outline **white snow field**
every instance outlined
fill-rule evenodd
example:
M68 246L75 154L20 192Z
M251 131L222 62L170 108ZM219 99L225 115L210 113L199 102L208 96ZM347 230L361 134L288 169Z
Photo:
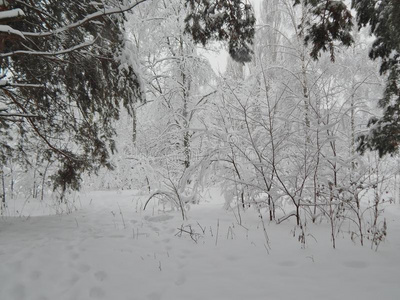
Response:
M270 249L267 247L262 224L255 211L250 209L242 215L243 227L238 225L234 212L223 210L223 202L214 201L192 206L188 214L188 221L182 222L179 211L159 211L163 207L150 203L146 211L142 211L143 199L132 192L92 192L76 198L77 211L68 214L32 216L45 211L41 205L30 211L27 204L21 217L3 217L0 221L0 300L56 300L91 299L138 300L151 299L192 300L295 299L331 299L396 300L400 298L400 204L388 205L385 212L388 225L388 235L377 251L371 250L369 240L363 248L358 242L352 242L348 234L344 232L338 236L337 249L332 249L328 226L322 225L313 228L309 223L304 250L298 240L292 219L282 224L266 223ZM184 231L195 231L192 236L178 229L183 225Z

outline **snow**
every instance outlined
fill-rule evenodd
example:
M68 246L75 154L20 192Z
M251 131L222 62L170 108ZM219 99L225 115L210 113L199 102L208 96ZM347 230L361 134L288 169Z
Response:
M165 210L153 203L146 211L141 210L145 197L130 191L118 192L93 192L77 197L71 205L80 208L67 214L30 216L51 212L45 203L24 203L24 211L20 217L3 217L0 222L0 299L33 299L196 299L351 299L397 299L399 292L400 209L398 204L392 205L387 215L389 226L389 237L376 252L353 243L345 232L336 250L332 249L329 240L328 228L320 225L311 229L304 250L293 235L294 225L288 222L279 225L266 223L270 248L266 247L266 241L257 215L250 210L242 216L244 227L238 225L234 212L222 210L223 201L216 191L212 193L214 200L190 208L188 221L182 222L179 212ZM195 233L192 238L178 227L190 232L189 224ZM21 212L17 202L15 212Z
M4 111L8 110L8 106L4 103L0 102L0 111ZM0 85L1 87L1 82Z
M8 81L3 79L1 80L0 81L0 87L3 87L8 85Z
M23 33L19 31L14 29L11 27L7 25L0 25L0 32L4 33L17 35L24 39L25 39L25 37Z
M389 59L397 59L399 56L399 54L397 50L396 49L392 49L390 54L389 55Z
M70 24L59 28L52 31L42 32L24 32L23 34L30 37L41 36L41 37L54 35L80 26L83 24L101 17L118 13L123 13L131 10L142 3L147 1L145 0L139 0L133 2L127 1L125 5L120 5L117 7L109 8L105 9L101 9L91 14L86 15L84 18L79 21Z
M11 9L13 10L1 11L0 12L0 20L15 18L21 17L25 16L24 12L20 9ZM0 4L1 6L1 2Z

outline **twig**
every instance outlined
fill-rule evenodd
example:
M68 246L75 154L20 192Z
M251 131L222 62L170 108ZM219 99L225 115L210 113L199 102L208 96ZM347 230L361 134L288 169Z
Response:
M197 222L198 225L201 229L203 233L204 235L205 233L206 227L203 228L200 224L201 223Z
M217 221L217 225L216 240L215 244L217 247L218 239L219 225L219 218Z
M124 227L125 230L126 228L126 226L122 211L118 202L117 203L117 204L119 208L120 213Z
M195 243L197 243L199 238L201 237L201 235L193 230L190 225L186 226L187 228L188 226L189 230L185 230L183 225L182 224L180 228L176 228L178 229L178 232L174 235L181 237L182 235L182 233L187 233Z

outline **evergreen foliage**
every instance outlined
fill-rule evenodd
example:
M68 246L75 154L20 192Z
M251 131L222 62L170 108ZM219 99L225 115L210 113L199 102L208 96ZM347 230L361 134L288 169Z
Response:
M242 63L251 61L251 56L252 52L251 47L255 33L254 25L256 20L251 5L238 0L217 0L213 1L203 0L198 1L194 0L188 0L187 3L190 7L190 11L185 19L186 25L186 32L190 33L196 43L200 43L204 45L211 40L224 41L228 41L228 48L230 56L236 61Z
M334 49L336 40L346 46L350 46L353 42L351 31L353 25L351 13L344 2L340 1L324 0L326 1L310 0L306 0L302 2L310 11L313 17L311 21L307 20L299 26L301 30L305 30L306 32L304 39L306 44L312 43L312 50L310 54L312 58L317 59L321 51L329 51L333 62L335 59ZM295 0L295 5L301 4L301 0Z
M0 10L5 12L0 18L0 68L1 72L0 97L0 157L2 165L16 160L22 165L30 166L34 164L33 160L52 162L52 178L55 188L60 187L63 192L68 188L76 189L80 187L82 172L96 172L101 166L112 168L109 155L115 151L115 121L119 120L120 110L123 106L130 114L134 113L134 103L144 97L135 64L130 60L136 53L126 53L128 48L124 36L124 12L147 0L130 1L123 0L91 1L32 0L28 1L15 0L11 1L0 1ZM252 38L253 40L255 19L251 6L240 1L189 1L185 4L190 7L186 20L186 32L193 37L194 41L206 44L209 40L228 41L230 55L236 60L242 62L250 61Z
M36 1L9 1L6 11L20 9L26 14L23 19L7 19L2 23L22 33L24 37L1 35L0 67L3 78L21 85L17 88L10 86L1 86L2 103L6 104L8 116L0 119L2 129L2 140L7 135L9 149L5 147L1 149L3 159L18 152L23 152L28 163L33 152L38 152L42 149L47 160L55 160L59 162L54 181L56 187L61 187L63 191L68 187L75 189L79 188L81 173L85 171L96 171L100 166L113 167L108 163L109 153L114 151L115 147L113 139L115 132L112 122L119 118L121 103L131 112L132 103L142 98L139 80L131 65L122 69L121 57L124 45L122 14L102 16L91 21L79 23L92 13L109 7L105 4L88 1L34 0ZM37 150L32 146L38 138L41 142ZM17 112L25 117L11 116L9 112ZM114 4L109 1L102 3Z
M378 103L379 107L383 109L383 114L381 118L373 118L369 121L370 133L359 136L359 144L358 149L362 154L367 150L377 150L380 156L397 152L400 141L400 124L399 120L400 110L400 7L400 1L396 0L385 0L381 1L365 0L353 0L353 7L358 11L357 20L359 27L370 25L370 31L376 38L369 53L370 59L381 59L380 71L381 75L387 75L387 81L385 91L383 97Z
M372 60L380 59L380 73L387 76L386 88L383 96L378 105L383 111L383 116L379 118L373 117L368 124L370 130L368 134L363 134L358 137L358 152L363 153L367 150L377 150L380 156L397 152L400 141L400 125L399 121L400 109L400 89L399 85L400 73L400 0L352 0L352 6L357 12L356 18L359 29L366 26L370 26L370 32L375 38L369 55ZM335 61L334 42L338 41L347 47L353 43L353 38L350 32L353 25L351 13L343 1L324 0L326 1L307 0L303 1L295 0L295 5L302 3L313 15L312 21L307 20L300 25L300 30L307 30L304 39L306 44L310 43L312 47L311 57L318 59L320 51L330 51L331 61Z

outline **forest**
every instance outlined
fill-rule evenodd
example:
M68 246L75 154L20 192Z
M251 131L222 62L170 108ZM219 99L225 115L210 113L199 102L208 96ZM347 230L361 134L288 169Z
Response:
M398 147L400 140L400 4L398 0L252 0L100 0L96 1L26 0L0 0L0 264L0 299L294 299L345 299L351 297L395 299L400 291L397 284L400 242L400 188ZM197 292L198 285L209 286L208 290ZM57 280L52 274L62 268ZM339 291L329 291L336 286L344 287Z

